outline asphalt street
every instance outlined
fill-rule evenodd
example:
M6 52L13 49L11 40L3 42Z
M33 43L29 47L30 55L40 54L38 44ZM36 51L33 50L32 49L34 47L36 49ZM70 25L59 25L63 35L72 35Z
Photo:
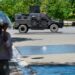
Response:
M19 30L8 29L8 33L9 31L12 37L13 43L14 48L15 46L14 53L16 48L17 51L16 47L25 46L39 46L43 45L45 48L45 45L75 45L75 27L65 27L61 29L59 29L58 33L51 33L50 30L35 30L37 31L33 30L29 30L29 32L25 34L26 33L21 34L17 31ZM47 54L43 55L33 55L29 56L26 58L21 58L18 60L21 60L23 65L34 64L60 64L58 63L62 64L66 64L75 65L75 53L67 53L65 54L49 54L45 55ZM39 60L41 59L35 59L35 60L32 58L41 58L40 57L44 59Z
M39 45L50 45L63 44L75 44L75 27L65 27L61 29L58 29L60 30L56 33L49 32L51 31L49 30L29 30L28 33L19 33L18 30L8 29L8 33L9 31L12 37L14 47L15 46L30 46L34 45L32 46Z

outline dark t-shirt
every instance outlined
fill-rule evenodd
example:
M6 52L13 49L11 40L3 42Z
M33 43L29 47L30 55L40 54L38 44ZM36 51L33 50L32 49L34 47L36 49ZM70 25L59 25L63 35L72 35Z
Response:
M0 60L10 60L12 57L12 42L10 34L7 32L6 31L6 36L7 37L3 36L3 32L0 36ZM4 40L5 37L6 40Z

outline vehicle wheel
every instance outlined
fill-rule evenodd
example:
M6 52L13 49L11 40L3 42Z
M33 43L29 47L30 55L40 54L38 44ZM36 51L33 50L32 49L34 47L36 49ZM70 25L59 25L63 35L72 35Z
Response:
M36 19L32 19L31 24L32 22L32 26L36 26L38 23Z
M41 25L46 26L48 23L46 20L41 20Z
M54 24L53 23L50 27L50 31L53 32L57 32L58 30L58 25Z
M28 32L28 28L27 25L20 25L19 28L19 32L22 33L27 33Z

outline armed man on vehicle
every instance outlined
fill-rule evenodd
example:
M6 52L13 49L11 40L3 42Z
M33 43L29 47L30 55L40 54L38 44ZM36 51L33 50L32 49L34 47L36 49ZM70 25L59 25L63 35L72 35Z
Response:
M8 17L2 12L0 12L0 75L9 75L9 62L12 57L12 43L10 34L7 32L7 28L9 27L10 23L10 21Z

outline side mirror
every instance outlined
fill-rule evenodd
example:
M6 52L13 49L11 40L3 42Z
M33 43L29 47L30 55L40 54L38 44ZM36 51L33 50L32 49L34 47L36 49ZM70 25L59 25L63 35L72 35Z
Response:
M0 18L0 25L3 25L3 19Z

